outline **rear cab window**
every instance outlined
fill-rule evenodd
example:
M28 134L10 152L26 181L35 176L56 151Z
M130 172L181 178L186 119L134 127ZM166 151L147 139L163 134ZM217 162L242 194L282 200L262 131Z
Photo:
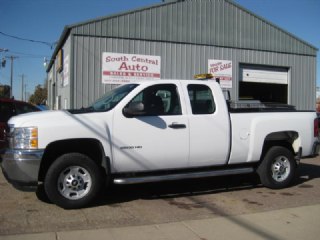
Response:
M186 88L188 88L188 92L192 111L192 114L197 115L209 114L213 114L216 110L216 107L213 95L211 90L207 85L195 84L191 84Z

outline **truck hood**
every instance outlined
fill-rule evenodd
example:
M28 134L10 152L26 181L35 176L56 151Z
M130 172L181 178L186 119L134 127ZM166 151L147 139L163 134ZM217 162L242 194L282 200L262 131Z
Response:
M66 111L43 111L39 112L34 112L23 114L21 114L17 116L12 117L8 122L9 125L15 125L15 127L32 127L40 125L44 122L48 122L52 123L58 121L62 121L62 122L67 118L71 118L72 114Z
M42 112L37 112L19 115L14 117L9 120L9 125L13 125L16 127L37 127L38 129L39 148L44 148L51 142L68 139L92 138L102 141L106 141L110 134L109 127L112 120L112 112L97 112L77 114L73 114L67 111L44 111Z

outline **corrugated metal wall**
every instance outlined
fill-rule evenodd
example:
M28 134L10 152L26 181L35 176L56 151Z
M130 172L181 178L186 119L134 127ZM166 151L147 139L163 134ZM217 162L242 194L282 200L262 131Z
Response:
M57 69L59 58L55 58L55 63L51 69L48 74L48 96L47 103L51 109L59 109L64 108L62 109L70 108L71 99L70 95L71 89L70 84L70 62L68 62L69 64L64 64L64 69L61 73ZM63 56L64 60L67 57L70 61L71 55L71 39L72 38L68 37L65 42L63 46ZM69 81L69 83L65 85L64 81ZM57 101L57 97L59 98L58 103Z
M111 88L111 85L102 84L101 77L101 72L102 52L134 53L138 54L153 55L161 56L161 78L184 79L193 79L194 74L207 72L208 59L221 59L232 60L233 64L233 79L232 98L237 100L238 96L239 74L240 76L239 68L240 64L256 64L283 67L288 67L290 76L289 85L289 103L295 105L300 109L308 109L313 110L315 105L315 69L316 59L312 56L294 55L281 53L218 47L201 45L172 43L123 39L90 37L82 36L74 36L74 80L74 95L75 107L85 107Z
M72 30L73 34L122 38L171 42L177 42L238 48L293 53L300 54L313 55L317 54L315 48L311 46L265 20L253 14L232 2L227 0L188 0L156 6L148 8L110 17L94 20L94 21L74 26Z
M315 101L316 75L316 57L317 49L283 30L228 0L186 0L172 3L167 3L108 17L101 18L67 27L62 35L55 53L63 46L65 39L71 37L70 101L73 108L85 107L108 90L112 86L101 84L101 78L102 52L132 53L161 56L161 78L192 79L194 74L206 72L209 59L233 60L233 82L232 95L233 99L238 99L239 75L239 64L259 64L289 68L289 103L297 105L299 109L314 109Z

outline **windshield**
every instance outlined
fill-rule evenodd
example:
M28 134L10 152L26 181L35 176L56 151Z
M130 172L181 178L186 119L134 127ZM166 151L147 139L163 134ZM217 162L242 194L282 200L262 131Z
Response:
M102 97L93 103L89 108L92 111L108 111L112 109L114 107L128 94L136 87L139 85L137 84L127 84L116 88L108 92Z

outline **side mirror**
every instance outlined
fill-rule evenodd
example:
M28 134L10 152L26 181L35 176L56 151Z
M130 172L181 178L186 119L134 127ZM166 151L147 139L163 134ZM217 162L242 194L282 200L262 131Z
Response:
M133 102L131 103L123 109L123 114L127 117L131 117L140 116L145 114L144 108L144 104L141 102Z

